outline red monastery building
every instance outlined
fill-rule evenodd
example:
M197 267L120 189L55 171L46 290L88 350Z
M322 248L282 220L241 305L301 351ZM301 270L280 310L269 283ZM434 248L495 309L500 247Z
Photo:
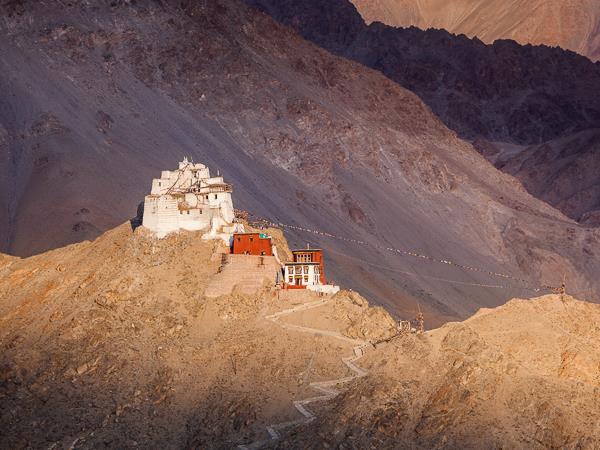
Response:
M236 233L233 235L232 250L232 254L242 254L260 256L273 256L272 242L270 236L257 232L249 232L247 233Z
M247 232L245 233L234 233L231 242L231 254L236 255L245 255L263 257L274 257L281 268L278 272L276 284L282 282L284 289L307 289L324 294L334 294L339 291L339 286L326 284L324 255L322 250L309 248L292 251L293 261L282 264L277 254L277 250L268 234L257 232Z

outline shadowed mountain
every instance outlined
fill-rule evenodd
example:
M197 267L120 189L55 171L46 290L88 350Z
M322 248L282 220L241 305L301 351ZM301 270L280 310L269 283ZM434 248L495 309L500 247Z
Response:
M489 46L479 40L451 34L443 30L422 30L415 28L396 28L379 23L366 24L349 0L333 0L326 2L311 0L301 2L273 0L247 0L252 4L299 32L302 36L335 53L373 68L420 96L449 127L468 139L482 137L488 140L526 144L541 143L569 133L600 126L600 96L591 94L600 90L600 65L574 53L544 46L522 46L513 41L498 41Z
M600 226L600 130L592 129L541 144L520 148L515 154L508 151L500 144L489 144L489 157L498 168L513 175L522 181L525 188L534 195L554 205L569 216L590 226Z
M234 185L234 206L290 224L314 228L366 242L365 246L296 231L290 234L293 245L321 245L327 252L328 268L333 280L360 291L402 317L414 317L419 302L432 324L470 315L482 305L493 306L545 284L557 285L565 274L573 290L598 288L600 233L586 229L526 193L514 179L499 172L466 143L444 126L417 96L373 70L331 54L306 41L291 30L235 0L156 3L149 1L127 2L18 2L3 13L0 44L1 129L0 192L2 249L22 256L91 237L132 217L159 170L172 168L186 154L220 172ZM478 271L397 253L386 248L407 250L483 269ZM523 282L496 276L487 272L507 273Z
M595 172L586 165L593 154L587 147L576 147L577 139L568 136L585 136L592 133L584 130L600 127L600 72L600 65L574 53L544 46L519 45L513 41L503 40L488 46L477 39L453 35L443 30L427 30L395 28L378 23L366 25L352 4L347 0L290 2L265 0L248 0L253 4L314 42L335 53L360 62L381 72L391 79L418 94L446 124L464 137L475 141L476 146L486 157L501 151L505 162L496 166L520 179L529 192L558 208L570 217L577 220L597 214L599 181ZM553 158L554 153L546 150L560 146L562 141L571 142L568 160ZM531 151L518 157L514 164L507 164L508 159L530 145L535 149L536 158L531 160ZM405 3L393 3L398 11L411 11ZM576 167L585 167L585 177L576 171ZM444 3L447 8L454 8L458 2ZM443 14L447 10L441 7L431 9ZM587 224L595 225L598 221L585 219ZM486 2L486 7L494 10L492 2ZM420 7L429 7L427 2L419 2ZM504 5L512 11L516 4ZM528 159L528 164L521 164L521 159ZM541 168L535 161L543 159Z
M594 0L520 0L514 1L492 0L351 0L367 23L378 21L392 26L446 29L453 33L476 37L487 43L492 43L498 39L512 39L523 44L543 44L571 50L596 60L600 57L600 4Z

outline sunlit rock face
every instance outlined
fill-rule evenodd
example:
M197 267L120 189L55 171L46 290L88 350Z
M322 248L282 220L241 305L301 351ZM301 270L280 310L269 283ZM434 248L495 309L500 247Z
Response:
M508 2L500 0L454 0L450 1L436 0L351 0L367 23L378 21L389 25L401 27L415 26L422 29L435 28L445 29L453 33L476 37L487 43L491 43L499 39L512 39L523 44L556 46L582 54L595 61L600 57L600 5L595 0L520 0Z

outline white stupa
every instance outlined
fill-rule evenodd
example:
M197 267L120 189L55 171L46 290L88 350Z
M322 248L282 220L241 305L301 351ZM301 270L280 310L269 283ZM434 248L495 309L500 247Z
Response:
M180 230L186 230L193 231L206 230L205 239L222 239L229 242L234 232L243 231L243 225L235 223L235 218L232 200L232 185L225 183L222 176L211 177L209 169L205 165L191 162L185 157L176 171L162 171L160 179L153 179L151 193L145 197L143 219L143 226L156 233L157 237L161 238L170 233Z

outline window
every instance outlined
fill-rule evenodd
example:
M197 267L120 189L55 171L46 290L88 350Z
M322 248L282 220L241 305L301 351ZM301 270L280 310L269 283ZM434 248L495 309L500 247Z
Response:
M218 198L218 194L215 194L214 197L216 200Z
M312 262L312 258L311 254L307 253L300 253L295 255L296 261L296 262L300 262L304 263L308 262Z
M161 187L161 182L158 182L158 186Z
M305 275L304 278L304 282L307 283L308 283L308 275Z
M304 273L307 274L309 273L309 268L308 266L304 266Z
M179 213L180 211L180 215L184 214L182 213L184 212L180 210Z
M288 279L288 283L292 284L294 280L293 276L289 276Z
M251 242L253 242L253 237L250 237L249 240Z
M237 241L240 242L241 242L241 238L239 237L237 237Z
M188 216L190 213L190 211L188 209L187 212Z
M290 274L294 274L294 268L293 266L289 266L289 272Z

